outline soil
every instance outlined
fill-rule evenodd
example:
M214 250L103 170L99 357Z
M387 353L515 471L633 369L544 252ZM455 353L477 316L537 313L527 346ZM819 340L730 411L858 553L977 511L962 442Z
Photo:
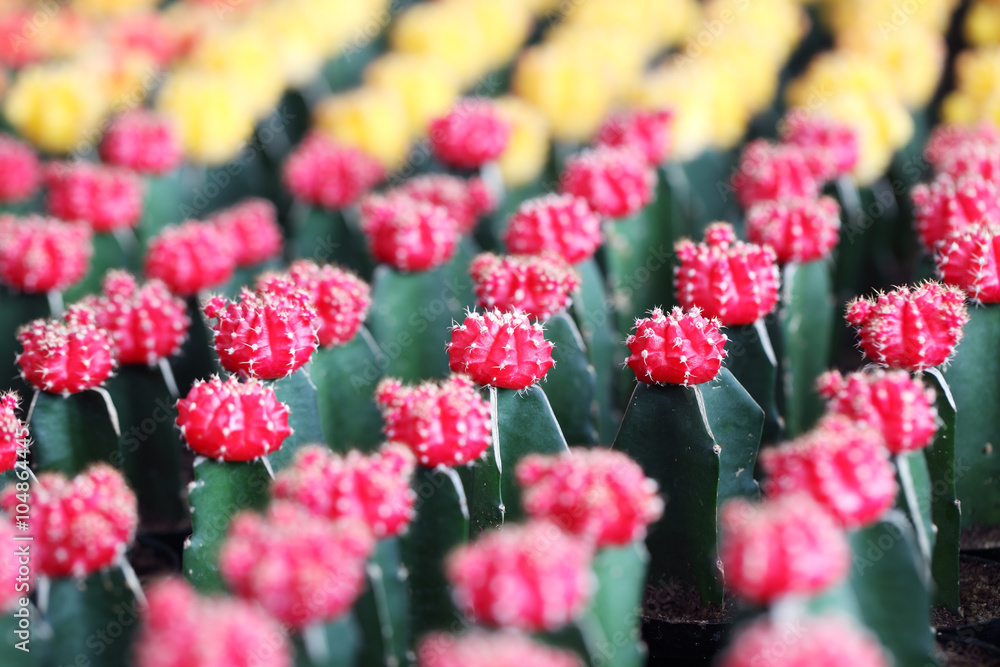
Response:
M961 537L961 549L977 549L1000 548L1000 525L995 526L975 526L962 530Z
M721 606L707 605L703 603L697 590L693 587L674 582L658 587L648 586L644 600L643 614L646 618L663 621L679 623L683 622L708 624L709 623L722 623L732 621L736 615L736 608L733 600L726 598Z
M990 647L972 643L962 643L944 638L940 638L938 645L946 657L945 667L1000 667L1000 653Z
M1000 618L1000 568L1000 564L979 559L963 558L960 562L960 590L962 617L944 609L934 610L933 621L936 628L978 624Z

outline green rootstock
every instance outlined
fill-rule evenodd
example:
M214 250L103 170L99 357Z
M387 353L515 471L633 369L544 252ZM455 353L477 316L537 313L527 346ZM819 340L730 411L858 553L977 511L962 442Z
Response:
M637 383L614 446L636 460L648 475L657 481L667 501L663 518L651 527L646 543L651 556L650 577L665 581L676 580L696 586L705 602L721 602L723 592L716 563L718 508L726 499L737 496L756 497L759 492L752 476L763 423L763 412L727 370L723 369L715 381L688 387L677 385L655 386Z
M345 453L352 448L367 452L374 451L383 440L382 431L382 418L373 397L375 388L382 376L379 356L375 344L367 330L363 326L354 338L343 345L318 349L313 355L310 367L310 376L317 389L323 435L330 448L338 452Z
M309 646L309 642L302 633L291 636L291 642L294 652L295 667L339 667L356 664L363 640L356 618L351 611L339 617L308 631L313 632L318 644L315 648Z
M939 663L935 653L934 635L930 625L930 597L929 582L924 575L925 569L911 524L901 512L891 511L880 521L850 534L852 565L847 582L813 600L809 606L817 611L826 610L853 615L859 623L868 627L891 654L896 667L933 667Z
M290 465L297 451L307 444L323 444L324 440L318 400L318 393L310 378L310 365L309 363L290 375L273 381L272 385L277 399L289 407L289 424L294 432L284 440L280 448L268 456L274 470L278 471Z
M835 316L830 271L824 259L802 264L790 264L785 266L782 273L782 299L779 307L780 333L779 353L787 432L789 436L794 437L810 429L823 413L824 405L815 388L816 379L828 368L832 339L833 324Z
M135 491L138 498L141 516L148 520L180 521L186 518L187 511L183 498L181 475L181 450L183 446L179 431L175 426L177 414L174 397L171 393L159 368L142 366L123 366L108 382L108 390L118 411L121 427L120 462L130 486Z
M964 336L944 375L951 389L957 410L955 426L955 464L954 477L962 507L962 526L1000 525L1000 495L996 492L1000 481L1000 413L996 406L1000 403L1000 346L996 345L1000 337L1000 305L969 307L970 320L964 329Z
M608 547L597 552L592 565L597 583L597 589L589 605L581 626L590 648L591 663L595 665L602 664L620 667L640 667L644 664L646 655L645 646L641 641L639 632L649 555L643 544L638 542L620 547Z
M191 584L202 593L221 592L226 589L218 569L218 552L226 538L233 517L241 511L264 509L268 503L270 478L263 464L258 461L243 463L222 463L198 457L194 465L194 479L189 489L189 502L191 510L192 534L185 546L183 557L183 572Z
M764 412L764 423L761 441L764 445L782 441L784 422L777 405L778 366L775 351L771 343L770 336L762 319L752 324L740 326L727 327L724 332L728 338L726 345L727 356L724 360L724 365L747 391Z
M462 618L451 598L449 584L445 576L444 563L447 556L454 548L467 542L469 535L469 519L463 512L459 493L449 476L443 472L418 465L414 476L413 487L417 495L415 518L403 540L403 561L408 573L410 604L413 637L417 638L431 631L455 631L462 626Z
M354 611L363 635L360 663L361 667L382 667L393 664L406 665L410 631L409 602L407 575L402 566L399 538L387 538L379 541L368 565L368 586L356 604Z
M402 273L386 266L379 266L373 281L372 306L368 325L377 344L383 372L409 383L447 376L449 372L448 359L444 346L449 339L453 320L463 321L465 309L473 304L475 300L467 270L468 252L452 259L448 264L426 272Z
M35 458L35 467L40 471L58 471L70 476L76 475L93 463L106 462L121 468L124 460L119 450L119 437L116 426L117 414L113 414L103 396L96 390L86 390L68 397L37 391L30 413L29 428L33 442L32 451Z
M505 522L523 520L524 512L521 502L521 492L515 476L518 463L529 454L555 455L568 452L568 446L544 391L537 384L521 391L497 389L497 408L499 432L499 462L495 448L487 451L483 459L477 461L473 469L473 481L468 492L473 536L487 529L500 526Z
M608 295L603 274L593 258L574 266L581 276L581 285L573 297L573 316L579 328L591 364L595 372L595 394L598 410L598 433L600 442L606 444L613 441L619 422L615 407L615 390L621 375L620 367L625 357L620 337L614 328L614 307Z
M336 211L313 207L299 201L293 209L291 237L289 241L289 249L293 258L313 260L318 263L334 263L354 271L366 279L371 279L375 264L368 251L365 237L357 226L349 221L349 215L344 211Z
M957 610L960 604L959 591L959 566L962 508L958 501L956 485L957 471L955 442L956 406L948 383L937 369L931 369L925 378L936 390L936 405L939 422L934 442L923 451L930 478L930 490L932 519L937 531L933 549L932 570L935 587L935 603Z
M545 323L545 338L554 344L552 354L555 365L547 373L545 379L545 393L567 442L573 445L591 445L597 442L596 418L599 408L595 401L595 369L588 358L581 334L573 320L564 312L555 315Z

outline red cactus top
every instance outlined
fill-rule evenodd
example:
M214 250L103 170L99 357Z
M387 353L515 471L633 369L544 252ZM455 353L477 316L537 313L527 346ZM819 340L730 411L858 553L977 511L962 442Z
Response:
M83 302L95 311L97 325L110 333L115 345L117 361L121 364L138 364L153 365L160 359L174 355L179 351L186 338L190 321L184 301L172 295L162 281L152 279L142 285L138 284L134 276L120 269L107 272L102 284L103 290L102 295L86 297Z
M689 240L681 240L675 247L679 262L675 269L675 285L678 301L682 307L688 309L699 307L705 317L716 318L725 326L749 324L770 313L777 303L780 279L775 252L771 247L737 241L729 223L713 223L706 231L704 243L696 244Z
M116 364L114 344L110 333L98 327L96 315L91 308L81 305L70 307L63 320L39 319L22 326L17 333L17 337L22 346L22 352L16 357L23 379L39 389L47 392L68 395L99 386L110 376Z
M343 209L355 203L367 192L385 178L385 170L378 161L357 148L338 145L317 132L307 136L289 156L284 166L283 179L285 185L295 197L312 205L328 209Z
M751 242L772 247L780 264L803 263L826 258L838 242L840 225L840 207L834 198L823 196L818 198L795 198L776 201L762 201L755 204L746 212L746 234Z
M767 617L758 620L740 630L720 660L719 667L758 667L762 665L777 667L889 667L892 661L875 637L846 618L839 615L827 613L819 616L802 616L789 623L783 623Z
M884 366L900 368L912 371L927 369L944 363L953 353L963 334L963 328L970 318L964 304L965 296L961 289L931 281L912 287L905 286L884 294L879 294L875 299L857 298L847 306L846 321L858 329L861 347L868 358Z
M213 214L207 221L229 236L235 252L235 259L237 267L251 267L279 257L282 251L282 231L278 223L276 208L270 201L259 198L248 198L233 206Z
M489 633L479 630L472 630L458 637L440 634L433 634L424 639L418 650L418 667L582 667L582 662L576 655L568 651L556 649L535 641L526 635L512 631Z
M724 347L728 337L720 332L719 320L703 318L700 309L694 308L688 311L675 307L666 315L659 307L650 312L650 317L637 320L634 331L626 340L630 353L626 363L633 371L639 381L649 384L700 384L714 379L720 371L722 361L726 354Z
M524 389L541 380L554 364L551 352L554 344L544 338L542 325L531 322L525 314L520 312L505 312L495 309L482 313L470 312L462 323L452 327L451 340L446 346L451 370L457 373L466 373L476 384L512 389Z
M938 275L943 282L960 288L976 303L1000 303L1000 275L998 275L997 254L1000 249L1000 217L994 223L979 222L949 233L938 246L935 255Z
M219 557L220 572L234 593L243 598L254 601L286 627L299 630L311 624L329 621L348 611L366 586L365 564L374 547L373 535L364 524L354 519L331 520L312 515L305 509L287 502L275 502L264 516L249 511L240 513L234 518Z
M510 253L525 255L536 255L548 250L560 254L569 264L576 264L591 258L603 241L600 218L590 209L586 199L566 194L550 194L523 202L511 217L504 235L504 240Z
M554 456L532 455L522 459L516 470L517 479L523 490L523 502L526 512L534 518L549 520L571 533L593 541L597 547L626 545L645 536L647 527L661 517L664 508L655 480L646 477L641 467L626 455L614 450L574 448L567 454Z
M469 379L463 376L454 375L441 382L425 382L415 386L405 386L393 378L385 378L376 389L376 398L385 422L384 431L387 439L405 444L425 467L456 466L472 462L481 457L491 443L489 406L476 390Z
M754 504L740 498L727 502L721 509L719 555L727 588L740 597L755 604L770 604L784 596L814 594L835 585L845 577L851 565L849 546L845 534L828 513L807 496L792 494Z
M292 374L307 362L318 345L318 325L316 313L307 294L299 289L282 292L254 292L244 289L238 301L230 302L221 297L211 298L203 308L208 318L217 320L211 325L215 335L214 345L224 369L230 372L259 379L276 379Z
M806 113L800 110L793 110L787 114L780 125L781 131L781 139L785 142L799 147L808 153L815 177L822 181L829 181L850 173L857 164L859 156L859 143L857 135L851 127L845 124L821 115Z
M18 412L20 401L18 394L14 392L0 393L0 472L5 472L14 468L20 453L28 446L29 433L26 425L19 417ZM0 576L0 581L5 581L4 577ZM0 603L0 608L4 607Z
M458 222L445 208L426 202L415 200L404 194L398 193L386 195L372 195L365 198L361 205L361 228L367 238L370 251L376 260L389 265L401 271L414 272L434 269L448 261L456 250L459 234Z
M568 158L560 179L559 188L561 192L583 198L594 212L605 218L620 219L636 214L653 199L656 179L655 172L646 162L642 155L628 148L616 148L608 146L585 150Z
M40 186L42 179L42 167L35 150L28 144L9 135L0 133L0 203L12 203L26 200L33 196Z
M165 174L177 168L183 159L183 152L177 132L168 117L146 110L132 110L119 115L112 123L105 133L100 146L100 153L103 160L110 164L130 169L140 174L157 175Z
M546 252L539 255L518 255L498 256L491 253L484 253L477 256L470 265L469 270L479 303L484 308L498 308L504 311L519 310L541 321L566 308L570 302L570 294L581 284L578 275L562 257L552 252Z
M118 470L100 462L70 479L59 473L42 473L32 493L31 516L28 534L33 537L31 566L36 574L52 577L83 577L113 565L134 539L138 523L137 499ZM10 516L21 501L12 483L0 495L0 505Z
M629 148L641 154L649 165L656 166L665 161L670 153L672 141L672 124L675 113L669 109L646 110L640 109L632 109L616 113L608 118L597 132L595 143L602 146Z
M370 286L352 273L333 265L319 265L309 260L300 260L293 263L285 274L265 274L258 279L257 290L263 292L286 292L290 290L301 290L307 294L316 313L319 324L319 344L324 347L343 345L355 337L366 318L371 305Z
M383 445L378 451L367 455L357 450L352 450L343 456L334 453L324 446L307 446L298 451L292 465L279 473L272 486L273 497L298 504L314 515L331 519L351 518L363 522L377 539L400 535L407 528L414 517L415 494L410 486L416 463L415 458L408 448L400 444L391 442Z
M773 144L763 140L755 140L744 148L738 167L731 180L731 185L741 206L746 209L761 201L794 198L814 198L819 195L820 183L815 174L817 169L809 152L795 144Z
M940 176L929 184L919 184L912 189L911 196L915 209L915 224L920 240L926 250L933 251L950 233L962 231L970 225L980 222L1000 223L1000 187L995 183L977 174L967 174L955 180L948 176Z
M41 293L64 290L78 282L87 274L93 250L91 229L84 223L66 223L50 218L39 216L20 218L5 215L0 217L0 278L6 286L18 291L29 293Z
M177 402L177 425L189 447L197 454L222 461L241 462L254 460L278 450L292 431L289 425L289 407L278 400L272 388L254 380L243 383L231 376L225 380L215 377L208 380L195 382L187 396Z
M464 169L475 169L490 161L497 159L505 150L511 130L510 126L500 115L493 102L485 98L467 98L459 101L449 113L430 122L428 132L431 147L435 155L446 165Z
M501 531L490 531L483 534L472 544L460 547L449 556L445 569L459 607L473 620L487 625L533 631L554 630L571 622L582 613L592 593L590 564L593 553L587 543L562 531L557 525L546 522L533 521L523 525L508 525Z
M286 638L286 630L261 608L238 598L217 596L201 597L182 579L174 577L153 585L147 593L147 605L142 614L143 626L135 642L135 662L142 667L191 667L195 665L224 665L228 667L259 667L261 656L266 655L268 667L293 667L292 650Z
M193 296L206 290L222 286L232 277L236 267L236 249L230 236L211 223L190 220L178 225L166 227L150 241L145 259L144 271L148 277L161 279L173 293L182 296Z
M144 190L143 182L133 171L123 168L83 162L59 162L48 164L43 172L48 193L47 208L52 215L65 221L85 221L98 233L105 233L125 228L135 227L142 215Z
M828 411L843 415L858 423L881 433L890 452L896 454L923 448L931 443L937 430L937 411L935 405L935 391L903 370L889 371L878 369L873 371L849 373L846 377L835 371L824 374L817 381L818 392L827 400Z

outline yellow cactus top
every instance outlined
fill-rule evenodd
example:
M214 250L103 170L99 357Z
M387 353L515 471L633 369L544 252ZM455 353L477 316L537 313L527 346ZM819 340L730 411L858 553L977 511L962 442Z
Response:
M616 97L626 91L635 87L642 76L646 61L646 55L632 33L621 27L603 27L567 24L553 29L547 36L547 44L578 55L574 56L592 64L596 68L606 68Z
M1000 0L975 0L968 11L963 28L966 40L972 45L980 46L1000 44Z
M483 40L478 48L485 52L487 69L498 69L513 60L528 37L532 26L532 15L528 8L517 2L498 2L494 0L437 0L447 6L452 6L457 11L471 11Z
M1000 46L996 46L963 51L956 57L955 68L957 83L956 88L978 102L984 101L993 95L994 91L1000 89Z
M231 79L222 74L189 69L179 69L170 75L161 87L155 108L173 120L178 131L182 146L188 158L195 162L208 165L221 164L234 158L253 133L254 119L250 105L243 100L241 90L234 85Z
M158 0L71 0L71 8L87 16L99 18L113 17L128 13L150 9L156 6Z
M480 24L474 10L463 3L451 2L441 3L417 3L408 8L396 18L391 29L390 39L392 48L398 51L436 56L453 67L464 87L470 85L490 69L492 53L482 47L488 42L484 29Z
M238 88L245 103L250 105L250 112L255 118L263 117L275 107L285 87L283 72L271 46L268 28L243 22L238 26L206 34L190 57L188 64L196 68L220 75L229 80L231 86Z
M358 148L378 160L389 171L399 168L406 159L410 146L409 120L404 103L398 94L386 87L364 86L348 92L331 96L321 101L314 110L314 127L335 141Z
M724 38L735 28L757 35L760 39L759 45L767 47L781 62L786 59L808 29L808 18L799 4L793 0L710 0L704 5L703 30L707 29L714 40L720 36Z
M509 187L517 187L536 181L542 173L548 159L550 140L548 122L543 114L526 102L514 96L506 96L495 99L494 103L500 116L509 123L511 130L506 147L498 161L504 183Z
M247 21L259 35L266 35L268 47L278 62L282 77L290 87L303 87L318 75L326 54L325 36L321 24L316 18L311 0L291 0L283 3L268 3L256 9L248 16Z
M92 147L109 105L106 88L100 74L89 67L71 63L61 64L39 64L22 69L11 84L4 101L4 115L16 131L44 151L56 154L63 154Z
M425 135L428 124L431 120L448 112L462 93L459 78L449 64L432 55L389 52L370 63L365 70L364 79L366 84L388 88L398 94L405 108L411 137L418 138Z
M786 91L786 101L789 106L813 108L841 92L860 92L872 95L881 95L894 89L890 75L883 66L858 54L845 51L835 50L819 54L813 58L805 72L798 78L790 83Z
M886 33L896 30L911 22L919 24L941 34L947 29L951 16L958 4L958 0L915 0L911 2L902 2L898 0L823 0L822 5L824 20L835 34L850 32L860 28L867 30L873 29Z
M915 21L910 21L895 30L885 31L876 29L860 30L842 34L837 41L838 48L855 53L882 66L889 74L896 95L909 109L923 108L930 100L937 88L944 67L946 51L944 40L939 34Z
M541 111L550 123L554 137L562 141L579 142L588 141L609 112L615 99L616 89L612 70L591 52L591 57L575 48L565 48L553 43L530 48L523 53L515 68L512 87L518 95Z

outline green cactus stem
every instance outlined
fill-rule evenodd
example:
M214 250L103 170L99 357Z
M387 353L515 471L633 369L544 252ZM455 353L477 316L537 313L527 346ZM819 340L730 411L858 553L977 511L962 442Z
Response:
M360 660L361 667L390 667L394 665L406 665L410 626L408 588L405 571L400 560L400 546L398 538L382 539L376 545L376 550L368 564L368 587L355 606L355 613L363 635Z
M546 375L545 390L554 414L567 442L576 445L593 445L598 441L595 419L599 409L594 399L596 378L595 370L588 358L581 334L573 320L565 313L558 313L545 323L546 338L554 344L552 353L555 364Z
M676 580L696 586L705 602L721 604L723 593L716 564L718 507L727 499L737 496L756 497L759 492L752 476L764 418L763 412L727 369L722 369L716 380L694 386L637 384L614 445L639 463L648 476L656 480L669 500L663 518L651 527L646 543L650 553L650 575L656 579Z
M957 611L960 604L959 589L959 568L961 525L961 505L958 500L956 486L958 471L955 446L956 406L949 385L939 369L933 368L926 373L935 389L939 426L933 443L923 451L930 477L932 517L936 532L932 560L932 572L935 585L935 603Z
M106 389L99 387L65 397L36 390L28 411L28 423L33 442L32 449L36 468L43 471L58 471L68 475L76 475L94 462L105 461L121 469L123 462L123 457L119 450L120 429L117 411Z
M505 521L519 521L525 517L521 501L521 493L515 474L517 464L528 454L556 454L568 452L568 446L544 391L537 384L521 391L491 388L491 412L495 413L494 448L486 452L486 456L475 464L472 485L468 493L473 537L490 528L500 527Z
M600 550L595 556L592 567L597 581L597 589L585 614L581 629L587 639L592 664L605 664L620 667L640 667L645 664L646 651L639 634L642 601L649 559L649 555L644 545L637 542L621 547L611 547Z
M367 280L373 276L374 263L367 249L366 241L358 226L356 219L358 215L356 206L350 210L327 210L296 201L291 211L291 237L289 241L289 251L292 257L308 259L321 263L335 263L356 272Z
M816 379L828 368L835 317L829 266L825 260L817 260L803 264L787 264L782 271L782 295L778 318L780 342L775 341L781 370L781 394L783 398L786 430L789 437L794 437L808 431L823 413L824 405L815 388Z
M1000 368L1000 305L989 305L969 308L970 320L964 329L964 337L958 346L956 354L945 371L944 376L950 386L957 410L955 426L955 478L959 498L962 503L962 524L964 528L979 525L987 526L1000 525L1000 505L996 501L996 489L1000 479L1000 414L996 407L1000 402L1000 383L997 376Z
M317 389L323 435L330 448L342 454L353 448L370 453L382 443L382 418L373 398L375 388L382 376L380 362L385 360L379 354L375 343L367 329L361 327L354 338L343 345L315 350L310 365L310 376Z
M770 444L779 442L783 439L784 421L778 410L777 401L778 362L764 319L750 325L727 327L725 332L728 338L726 346L727 356L724 360L724 365L747 391L764 412L764 423L761 444Z

